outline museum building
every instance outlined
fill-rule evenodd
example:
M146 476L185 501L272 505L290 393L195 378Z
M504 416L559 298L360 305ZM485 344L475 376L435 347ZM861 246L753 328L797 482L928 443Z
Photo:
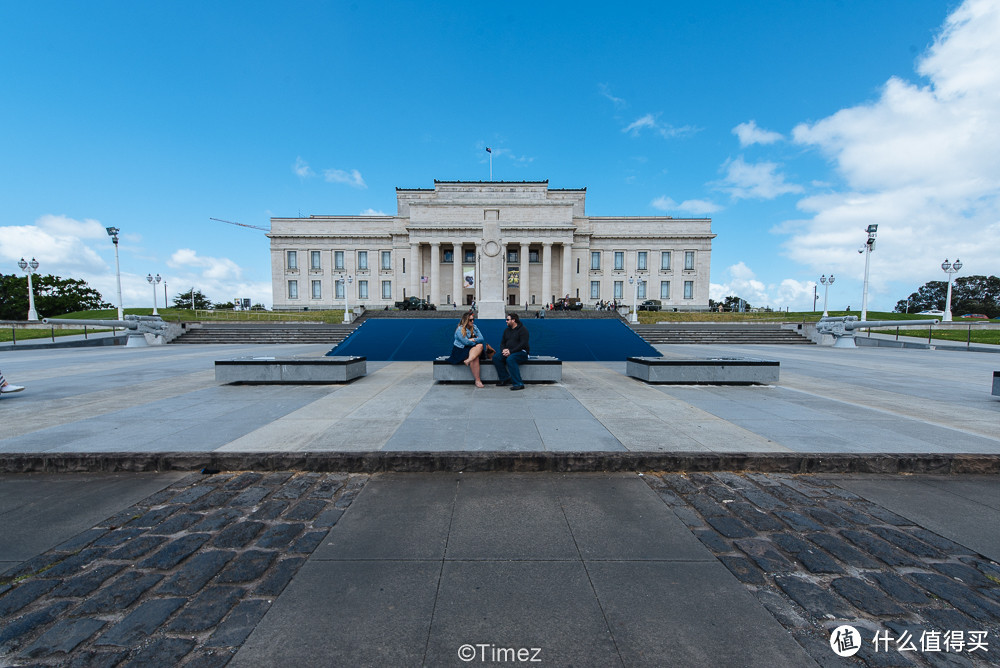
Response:
M664 309L697 310L708 309L711 247L711 218L588 216L585 211L586 189L550 189L547 182L484 182L434 181L434 188L397 189L397 215L278 217L271 219L270 243L274 310L291 310L343 308L346 295L349 305L380 309L414 295L439 306L482 301L482 285L498 284L504 304L538 308L564 297L578 297L585 305L614 300L631 304L636 289L640 300L659 299ZM485 253L501 256L485 266L500 267L503 283L481 273ZM484 230L499 228L499 243L484 241Z

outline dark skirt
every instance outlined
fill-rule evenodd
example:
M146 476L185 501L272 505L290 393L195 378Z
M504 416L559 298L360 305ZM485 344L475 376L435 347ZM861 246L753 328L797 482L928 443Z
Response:
M453 345L451 354L447 361L452 365L464 363L463 362L468 359L471 349L477 344L465 346L462 347L454 346Z

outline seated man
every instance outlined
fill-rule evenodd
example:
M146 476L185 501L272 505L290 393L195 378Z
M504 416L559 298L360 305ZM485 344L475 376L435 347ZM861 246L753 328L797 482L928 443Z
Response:
M527 329L521 324L519 316L515 313L509 313L506 318L507 327L504 331L501 340L499 354L494 354L493 361L497 371L498 380L497 385L504 386L512 383L511 390L524 390L524 384L521 377L519 365L528 359L529 351L529 335Z

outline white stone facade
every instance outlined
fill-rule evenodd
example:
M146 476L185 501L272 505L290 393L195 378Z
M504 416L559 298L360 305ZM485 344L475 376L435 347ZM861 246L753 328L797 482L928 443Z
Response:
M586 306L614 299L631 305L634 288L628 279L641 278L639 299L661 299L664 309L697 310L708 309L712 231L710 218L598 217L585 215L586 189L550 189L547 182L436 182L433 189L397 189L398 210L396 216L318 216L271 219L271 252L273 303L275 310L327 309L344 307L344 280L348 278L348 305L379 309L413 295L427 299L441 308L454 303L464 305L483 298L482 287L500 284L505 304L540 307L562 297L578 297ZM480 275L484 254L494 259L498 249L502 260L502 277ZM501 247L483 241L484 225L499 221ZM472 287L467 284L468 274L473 273Z

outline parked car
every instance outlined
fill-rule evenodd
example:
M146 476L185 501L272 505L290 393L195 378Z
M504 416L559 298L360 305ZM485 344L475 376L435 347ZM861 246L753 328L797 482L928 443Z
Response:
M638 307L638 311L660 311L662 307L662 302L659 300L644 300Z
M427 302L427 301L411 295L404 300L395 302L395 307L401 310L436 310L436 306Z
M960 318L967 319L976 319L989 320L988 316L984 314L974 313L970 314L961 315Z
M944 316L944 311L940 310L923 310L918 313L918 315Z

